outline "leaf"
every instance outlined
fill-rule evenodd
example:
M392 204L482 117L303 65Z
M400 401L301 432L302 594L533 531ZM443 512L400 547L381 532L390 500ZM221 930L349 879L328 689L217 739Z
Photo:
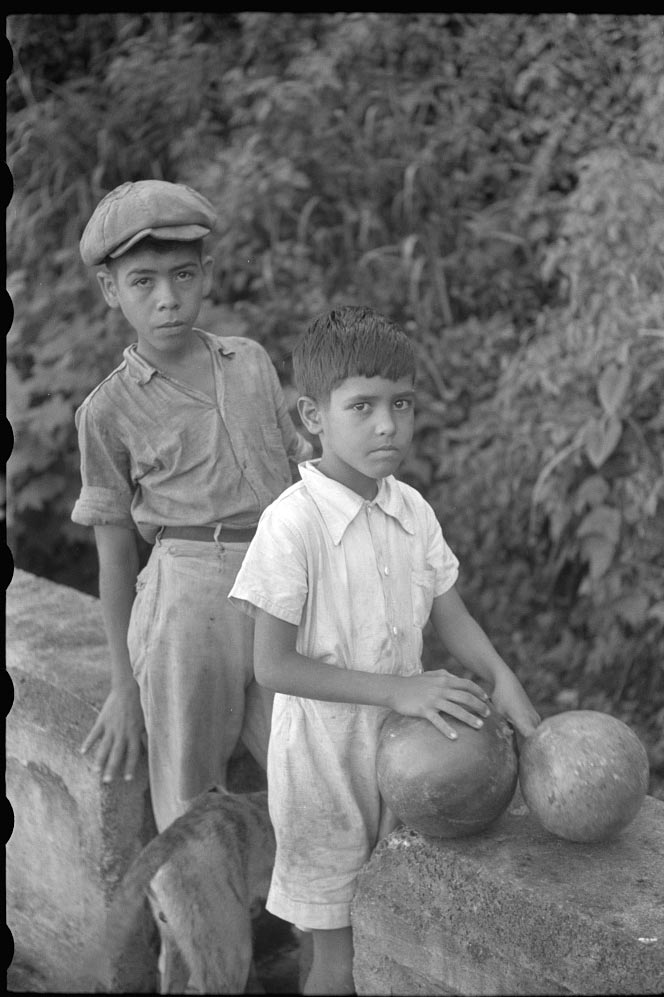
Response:
M586 452L591 463L597 469L602 466L615 449L622 434L622 421L614 414L597 419L590 419L586 425L584 433L584 440Z
M584 510L586 506L594 507L600 504L607 496L609 492L609 486L605 479L599 474L593 474L584 480L578 488L574 501L574 511L579 514Z
M52 434L62 427L68 428L73 420L73 403L65 399L58 392L45 400L37 407L30 411L30 426L39 435Z
M571 516L571 510L567 504L561 504L553 509L550 513L549 518L549 534L551 539L555 544L561 537L565 528L569 523Z
M660 624L664 625L664 601L661 601L651 606L647 613L647 618L657 620Z
M16 507L21 510L30 509L41 509L64 490L66 483L61 475L47 473L34 479L21 489L19 494L15 498Z
M53 453L50 448L39 448L31 443L14 450L7 465L8 476L14 481L21 476L31 472L33 476L41 474L53 464Z
M591 579L596 580L604 575L612 562L615 550L615 544L603 536L596 534L592 534L583 538L581 546L581 556L588 564Z
M562 710L573 710L578 709L579 703L579 690L575 689L562 689L556 694L555 699L556 705Z
M630 368L626 365L620 367L612 362L601 374L598 385L598 394L601 405L608 416L613 416L621 406L625 398L630 380Z
M596 535L604 538L615 546L619 538L622 518L619 510L605 505L601 505L591 510L584 518L576 530L577 537L581 538Z
M645 621L648 615L649 599L647 595L642 592L636 592L623 597L614 604L618 616L625 622L635 628L640 627Z

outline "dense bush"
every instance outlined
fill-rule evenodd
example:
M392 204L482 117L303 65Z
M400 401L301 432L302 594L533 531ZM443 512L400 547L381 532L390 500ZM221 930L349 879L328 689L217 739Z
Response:
M18 565L95 591L91 537L68 519L79 485L72 411L118 359L130 333L106 307L78 258L77 240L97 199L122 180L152 176L189 182L218 204L223 222L213 240L216 284L203 321L211 328L238 331L263 341L288 388L292 343L311 316L333 302L369 302L403 323L417 342L422 376L415 442L403 475L430 499L463 563L462 591L544 712L581 706L610 710L634 725L648 742L657 788L664 763L663 408L664 51L661 19L645 15L503 14L303 14L247 12L232 14L13 15L8 21L15 62L8 83L8 156L16 188L8 213L9 286L17 313L8 342L9 399L16 444L10 464L11 545ZM441 654L431 638L428 658Z
M568 282L565 306L543 309L538 334L506 365L492 397L472 411L470 438L457 442L443 431L435 443L442 479L429 496L464 547L465 559L472 567L467 586L486 621L500 635L506 653L515 655L548 709L587 707L615 712L652 734L654 762L662 764L662 625L664 621L664 527L661 513L664 490L664 329L660 326L664 308L661 248L664 244L664 168L616 151L590 154L580 162L577 188L568 197L557 240L544 261L544 270Z

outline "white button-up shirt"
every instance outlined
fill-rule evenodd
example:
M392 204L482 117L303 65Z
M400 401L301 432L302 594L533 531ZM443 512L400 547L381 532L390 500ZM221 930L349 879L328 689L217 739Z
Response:
M445 541L433 509L416 490L390 476L380 481L376 498L369 503L351 489L319 472L316 460L300 464L301 481L290 487L265 510L229 598L251 614L258 608L298 626L297 651L342 668L388 673L411 674L421 670L422 630L429 617L434 598L451 588L458 576L458 561Z

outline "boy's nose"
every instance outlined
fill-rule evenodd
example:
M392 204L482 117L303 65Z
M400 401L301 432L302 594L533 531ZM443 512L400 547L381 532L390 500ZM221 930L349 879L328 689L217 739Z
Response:
M387 412L381 412L379 416L376 427L377 433L382 436L392 436L396 431L396 424L392 415Z
M163 281L158 287L157 305L161 309L171 309L177 307L179 303L173 287L169 281Z

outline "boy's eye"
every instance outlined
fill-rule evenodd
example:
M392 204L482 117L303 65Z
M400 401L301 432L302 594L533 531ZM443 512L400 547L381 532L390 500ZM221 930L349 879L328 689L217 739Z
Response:
M179 280L187 280L192 278L193 276L192 272L187 270L178 272L177 276Z
M353 404L353 409L359 412L365 411L368 407L368 403L364 402L357 402Z
M402 399L397 399L394 404L397 409L401 410L405 410L410 408L413 404L413 400L409 398Z

